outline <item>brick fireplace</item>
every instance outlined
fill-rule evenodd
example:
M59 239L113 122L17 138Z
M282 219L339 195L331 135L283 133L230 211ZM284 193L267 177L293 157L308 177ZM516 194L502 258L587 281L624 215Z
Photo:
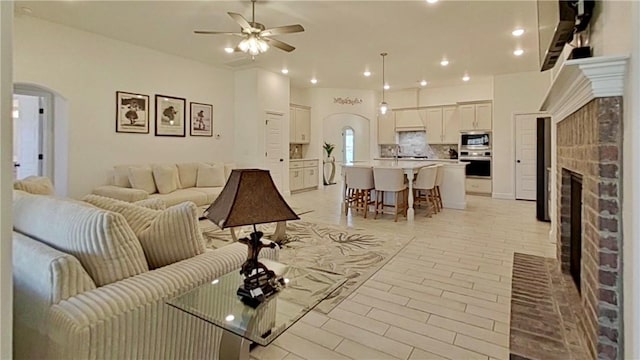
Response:
M579 328L593 358L604 359L622 359L622 321L622 253L621 195L622 185L622 96L595 98L557 124L557 153L556 168L557 204L556 219L557 255L562 272L567 275L568 282L576 281L574 291L579 293L580 303L573 307L579 322Z

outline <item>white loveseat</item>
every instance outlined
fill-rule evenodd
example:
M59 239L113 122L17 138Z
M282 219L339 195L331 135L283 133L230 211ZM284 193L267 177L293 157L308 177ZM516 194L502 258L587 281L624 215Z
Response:
M214 250L200 251L198 255L154 269L144 242L139 241L134 230L142 231L139 224L129 225L131 219L120 213L105 210L87 203L14 191L13 271L14 287L14 359L195 359L215 357L221 332L217 327L166 305L166 300L210 281L241 266L247 255L246 246L236 243ZM172 226L170 222L160 233L169 232L172 238L184 238L184 224ZM194 218L196 207L187 202L159 212L182 211ZM260 254L276 261L278 253L274 248ZM96 199L92 203L100 205L105 199Z
M187 201L191 201L200 207L208 206L215 200L222 190L235 164L190 162L189 163L140 165L120 165L114 166L112 178L109 185L101 186L94 189L92 193L98 195L117 199L129 202L133 202L150 198L160 199L168 206ZM177 179L170 174L174 167Z

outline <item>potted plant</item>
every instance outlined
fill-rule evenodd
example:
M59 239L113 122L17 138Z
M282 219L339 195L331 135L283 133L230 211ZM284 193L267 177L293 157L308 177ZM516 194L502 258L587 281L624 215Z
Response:
M334 184L335 170L335 159L331 155L336 145L328 143L325 140L323 147L327 156L327 160L323 163L325 163L323 174L324 185L329 185ZM330 174L327 176L327 172ZM329 167L326 165L329 164Z
M335 147L335 145L333 144L328 143L325 141L323 147L327 155L328 160L330 157L331 159L331 154Z

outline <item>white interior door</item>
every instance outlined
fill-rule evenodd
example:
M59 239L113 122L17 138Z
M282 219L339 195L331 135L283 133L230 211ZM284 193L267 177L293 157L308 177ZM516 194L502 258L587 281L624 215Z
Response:
M42 144L41 139L41 130L40 101L39 97L23 95L14 95L14 101L15 107L14 114L14 166L16 166L16 178L21 179L30 176L34 176L42 175L41 162L39 159Z
M536 119L537 115L533 114L515 115L516 166L516 199L532 200L536 200Z
M278 189L283 193L282 181L284 162L283 149L282 145L283 141L282 134L282 114L266 113L265 130L265 152L267 168L270 172L272 178Z

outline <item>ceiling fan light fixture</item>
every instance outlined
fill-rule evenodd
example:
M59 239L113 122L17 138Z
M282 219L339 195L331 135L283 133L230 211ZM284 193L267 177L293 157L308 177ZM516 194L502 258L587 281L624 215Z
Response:
M251 54L253 56L266 52L269 48L269 45L262 39L254 35L250 35L250 36L244 39L239 43L238 48L243 52Z

